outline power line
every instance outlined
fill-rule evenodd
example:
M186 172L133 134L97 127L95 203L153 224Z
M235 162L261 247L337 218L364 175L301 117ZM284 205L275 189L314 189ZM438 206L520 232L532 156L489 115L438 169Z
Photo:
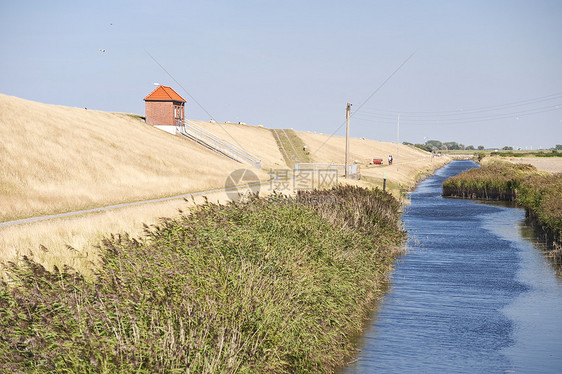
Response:
M433 117L438 116L454 116L466 114L497 111L504 109L523 107L548 101L556 100L562 97L562 92L540 97L517 101L498 105L467 109L462 109L446 111L410 111L372 110L363 110L367 113L395 116L399 113L413 117L425 117L429 116Z
M164 67L164 66L159 63L146 49L145 51L152 60L180 87L191 99L194 102L212 119L216 121L212 115L190 94L181 84L181 83L174 78Z
M353 115L353 113L357 113L381 88L397 73L415 54L417 52L415 51L405 60L394 70L392 74L390 74L376 90L372 92L365 101L357 107L357 109L350 115Z
M562 110L562 104L557 104L551 106L529 109L521 111L509 113L501 113L494 115L474 117L461 117L448 119L427 117L423 119L413 118L406 116L402 116L403 124L410 125L434 125L438 124L445 125L452 125L479 122L484 122L493 120L513 118L522 117ZM355 119L373 122L390 124L394 123L392 116L381 116L362 113Z
M483 115L474 117L467 117L463 114L457 114L456 118L446 119L441 119L439 120L450 121L462 120L475 119L484 119L507 116L515 116L524 114L532 112L537 114L539 113L562 109L562 103L558 103L552 105L540 107L521 110L513 112L507 112L487 115ZM436 117L432 116L420 117L414 116L404 115L404 118L408 118L410 121L415 122L431 121ZM381 115L365 113L361 113L360 116L391 120L396 116L388 115ZM470 115L473 113L466 113L466 115Z
M214 117L191 95L181 84L181 83L174 78L164 67L164 66L159 63L146 49L145 51L156 64L181 88L205 113L216 123L222 128L225 132L240 148L245 149L238 142L224 127L220 122L216 121Z
M415 54L416 52L415 50L411 55L404 60L381 84L371 93L363 103L359 105L356 111L350 113L350 118L356 113L383 87ZM347 123L347 118L335 131L331 133L328 137L320 146L320 147L315 150L312 155L319 151L329 140L331 138Z

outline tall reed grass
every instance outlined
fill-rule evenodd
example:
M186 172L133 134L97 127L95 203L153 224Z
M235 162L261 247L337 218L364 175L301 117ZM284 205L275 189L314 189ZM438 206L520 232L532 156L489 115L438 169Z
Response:
M521 182L529 178L534 175L538 175L537 169L534 166L526 164L513 164L508 162L496 161L480 167L467 170L457 175L447 179L443 184L443 196L451 196L465 198L477 198L495 200L514 201Z
M242 373L332 372L354 349L349 337L359 331L367 308L379 294L405 236L400 223L399 203L388 193L347 186L325 191L306 192L292 198L279 195L226 205L204 204L176 219L165 219L158 225L146 228L145 236L138 238L121 235L106 238L101 245L101 265L92 281L68 267L50 271L26 257L21 265L7 264L9 279L0 286L0 372L133 372Z
M555 249L549 252L548 256L552 258L558 270L562 275L562 252L561 248L562 234L562 173L551 174L547 173L539 173L534 166L526 164L514 164L506 162L494 162L479 168L471 169L448 179L443 184L443 196L499 200L510 200L525 208L527 216L531 223L542 232L553 245Z
M518 191L517 202L526 208L530 218L536 219L548 235L550 240L560 243L562 238L562 172L557 174L541 175L527 179L522 182Z

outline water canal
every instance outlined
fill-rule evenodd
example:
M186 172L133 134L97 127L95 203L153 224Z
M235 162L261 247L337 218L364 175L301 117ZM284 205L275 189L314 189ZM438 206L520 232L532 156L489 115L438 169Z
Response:
M542 244L523 223L525 214L522 209L457 199L445 199L440 196L442 182L449 177L476 165L470 161L454 161L420 184L411 195L411 204L406 210L403 219L409 233L408 254L399 261L391 279L391 286L359 345L361 352L356 361L344 370L345 374L378 372L388 373L562 373L562 284L539 249Z

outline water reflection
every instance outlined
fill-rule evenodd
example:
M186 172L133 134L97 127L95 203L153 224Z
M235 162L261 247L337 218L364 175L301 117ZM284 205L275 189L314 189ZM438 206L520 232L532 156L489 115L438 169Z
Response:
M457 161L438 171L435 176L423 182L411 195L411 203L404 215L404 222L409 235L408 253L397 266L391 281L391 286L360 345L362 351L354 364L344 370L345 373L476 372L558 372L562 365L562 289L544 257L526 240L522 239L520 222L524 219L524 210L457 199L443 199L440 195L442 181L448 177L473 166L471 162Z
M521 223L520 231L523 238L531 243L533 247L542 252L543 256L548 259L557 277L562 281L562 248L554 248L553 243L546 240L544 232L532 226L530 222L527 219Z

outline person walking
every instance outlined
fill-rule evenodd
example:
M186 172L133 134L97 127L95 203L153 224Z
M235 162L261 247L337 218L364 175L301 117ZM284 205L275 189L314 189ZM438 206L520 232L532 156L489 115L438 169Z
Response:
M392 155L389 155L388 158L389 165L392 165L393 158Z

